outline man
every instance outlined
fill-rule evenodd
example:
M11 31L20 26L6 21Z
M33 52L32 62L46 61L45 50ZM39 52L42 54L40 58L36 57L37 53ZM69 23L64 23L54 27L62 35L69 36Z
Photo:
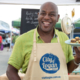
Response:
M39 26L37 28L30 31L24 34L17 38L16 42L14 46L12 54L9 60L8 65L7 71L6 73L9 79L10 80L20 80L20 78L18 74L18 71L21 67L23 73L26 73L24 79L25 80L35 80L50 79L52 80L53 78L58 80L57 77L60 80L64 80L64 77L67 80L68 80L68 76L64 76L67 75L69 74L67 73L71 73L75 68L77 68L80 61L80 52L76 47L74 48L76 52L76 56L75 60L72 54L71 46L68 45L63 42L66 40L68 40L68 38L64 33L57 30L54 27L59 18L58 9L56 5L54 3L50 2L47 2L42 5L38 14L38 18Z
M1 48L2 40L2 36L0 34L0 50Z
M8 36L6 40L7 42L7 51L9 51L10 47L11 38L9 33Z

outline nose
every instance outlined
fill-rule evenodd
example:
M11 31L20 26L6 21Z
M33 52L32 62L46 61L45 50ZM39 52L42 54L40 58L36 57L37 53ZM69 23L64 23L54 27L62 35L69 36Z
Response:
M49 15L47 13L44 17L44 19L48 20L49 19L50 19Z

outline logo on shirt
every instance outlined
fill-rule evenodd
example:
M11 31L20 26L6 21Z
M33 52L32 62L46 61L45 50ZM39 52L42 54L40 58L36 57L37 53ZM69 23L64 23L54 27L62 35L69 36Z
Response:
M47 73L52 74L57 72L60 68L60 63L59 58L55 55L54 55L51 53L47 53L41 57L40 62L41 63L39 63L42 70Z

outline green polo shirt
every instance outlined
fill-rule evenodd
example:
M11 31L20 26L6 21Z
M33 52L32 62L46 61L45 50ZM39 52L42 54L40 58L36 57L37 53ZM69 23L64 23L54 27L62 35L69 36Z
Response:
M8 64L12 65L13 66L17 69L20 70L18 69L22 68L22 72L25 73L28 66L29 61L32 50L33 44L33 39L34 31L36 29L34 29L32 30L31 30L25 33L18 37L13 48L13 50L8 62ZM66 59L66 63L67 63L72 60L74 59L72 52L72 49L70 45L65 44L65 41L69 39L67 35L66 34L55 29L55 34L57 31L57 36L59 37L60 43L63 51ZM42 38L39 37L39 35L37 31L36 38L36 42L39 43L44 43L44 41L40 39ZM51 41L51 43L56 43L57 41L57 40L56 36L54 36Z

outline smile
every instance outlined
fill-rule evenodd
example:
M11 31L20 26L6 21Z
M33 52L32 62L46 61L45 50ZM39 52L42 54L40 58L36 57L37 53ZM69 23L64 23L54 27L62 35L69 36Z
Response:
M45 27L46 25L46 27L50 25L52 23L48 22L42 22Z

